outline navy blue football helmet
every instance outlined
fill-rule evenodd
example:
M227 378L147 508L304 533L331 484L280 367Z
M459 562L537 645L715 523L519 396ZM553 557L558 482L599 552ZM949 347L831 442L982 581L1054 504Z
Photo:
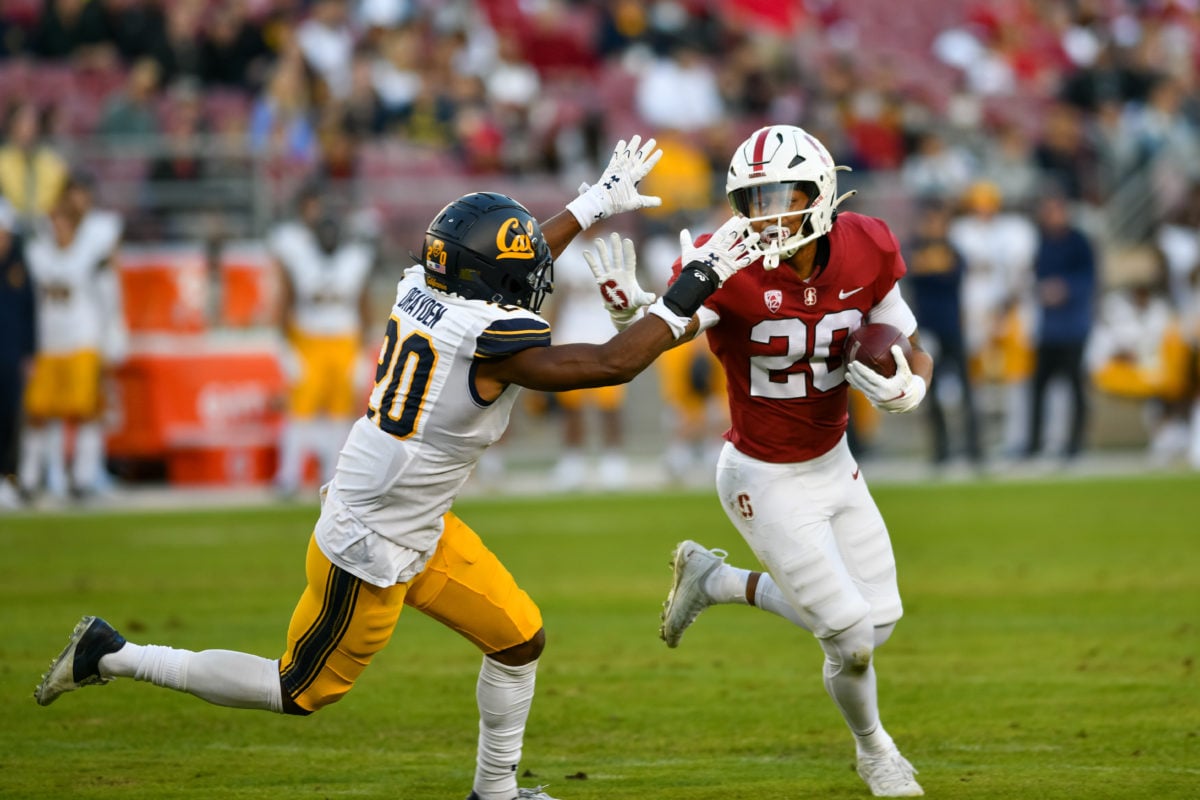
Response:
M427 282L430 287L466 298L519 306L536 313L552 289L553 275L553 258L537 221L524 206L507 196L497 193L481 192L466 195L450 203L435 216L426 233L422 258Z

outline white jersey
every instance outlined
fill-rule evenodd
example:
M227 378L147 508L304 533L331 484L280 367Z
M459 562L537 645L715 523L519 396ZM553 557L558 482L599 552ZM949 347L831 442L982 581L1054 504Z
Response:
M1032 222L1022 215L1005 213L989 218L968 216L957 219L950 226L949 239L963 254L966 264L962 290L963 318L973 323L965 326L968 350L975 354L985 346L987 338L992 333L991 324L1007 300L1014 298L1027 304L1032 280L1032 267L1037 245L1037 232Z
M63 354L86 350L103 350L107 327L107 312L99 284L101 269L111 252L100 238L105 233L97 228L80 225L71 243L60 248L48 227L38 231L26 247L26 255L32 278L37 289L37 328L39 353Z
M288 222L278 226L269 237L268 248L286 272L294 292L292 322L299 333L312 336L350 336L359 334L361 326L359 300L370 274L374 256L372 247L365 242L353 240L342 244L331 254L324 253L312 230L299 222Z
M477 361L511 355L527 348L550 345L550 325L534 312L436 292L426 287L423 267L409 268L398 285L366 415L355 423L341 452L333 480L322 489L322 511L315 530L316 541L332 563L374 585L389 586L414 577L434 551L443 529L442 519L483 452L504 434L519 388L511 385L491 404L477 397L472 375Z
M96 249L98 258L110 256L115 250L123 234L123 219L120 213L114 211L101 209L94 209L87 212L80 223L78 237L87 240L91 246Z
M584 247L577 238L554 261L554 291L553 296L555 341L562 343L588 343L597 344L609 341L617 332L601 300L594 276L583 257Z

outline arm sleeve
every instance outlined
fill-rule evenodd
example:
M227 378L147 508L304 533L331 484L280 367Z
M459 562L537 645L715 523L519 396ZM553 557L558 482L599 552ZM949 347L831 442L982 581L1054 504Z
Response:
M545 347L551 344L551 329L549 323L539 318L531 317L510 317L492 321L476 338L475 358L482 360L503 358L532 347Z
M872 323L884 323L892 325L897 328L907 337L912 335L917 330L917 321L909 305L903 298L900 291L899 284L895 284L887 294L873 307L868 311L867 320Z

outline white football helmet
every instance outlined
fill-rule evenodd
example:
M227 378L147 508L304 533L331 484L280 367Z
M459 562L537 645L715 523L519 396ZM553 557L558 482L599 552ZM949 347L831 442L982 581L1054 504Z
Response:
M735 150L727 174L726 193L732 208L751 222L773 222L762 230L760 239L754 248L764 259L765 269L775 269L782 258L791 258L803 245L828 233L832 226L836 207L854 191L837 196L836 172L851 168L836 165L826 148L814 137L798 126L776 125L758 129Z

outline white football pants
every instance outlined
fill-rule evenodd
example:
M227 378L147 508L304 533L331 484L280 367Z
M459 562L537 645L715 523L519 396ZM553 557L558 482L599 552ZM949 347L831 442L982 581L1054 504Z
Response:
M718 462L716 482L719 496L727 515L814 635L824 640L868 618L873 628L896 623L902 615L893 553L886 526L844 438L830 451L808 462L779 464L760 461L743 454L726 442Z

